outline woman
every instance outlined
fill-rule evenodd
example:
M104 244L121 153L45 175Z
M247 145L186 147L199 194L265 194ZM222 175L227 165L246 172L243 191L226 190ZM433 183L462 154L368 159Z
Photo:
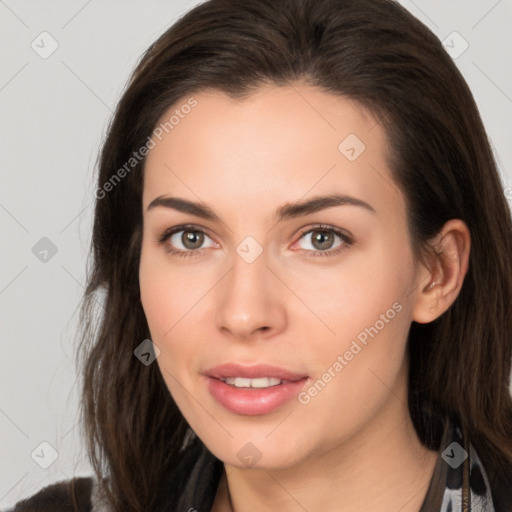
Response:
M143 56L120 102L101 152L93 237L93 261L83 307L83 419L95 478L57 484L44 501L19 503L17 510L40 510L62 491L70 501L61 510L93 509L114 511L395 510L403 512L465 510L502 512L512 510L512 405L509 389L512 319L512 224L485 130L469 88L437 38L399 4L389 0L211 0L194 8L159 38Z

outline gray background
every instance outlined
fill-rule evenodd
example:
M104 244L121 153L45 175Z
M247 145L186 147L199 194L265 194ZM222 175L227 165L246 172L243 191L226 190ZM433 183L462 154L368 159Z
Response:
M2 72L0 76L1 160L0 218L2 233L0 268L1 381L0 396L0 507L6 507L52 482L78 475L91 475L77 423L78 384L74 362L74 346L78 307L85 280L86 257L91 231L94 183L93 174L99 146L124 85L140 54L176 19L199 2L179 0L123 1L106 0L72 1L0 0L0 27ZM445 1L403 0L399 1L451 47L454 58L475 96L496 155L505 188L512 185L512 148L510 137L512 130L512 32L512 0L469 0ZM48 56L53 44L59 47ZM507 188L508 196L512 198L512 188ZM469 46L463 53L465 39Z

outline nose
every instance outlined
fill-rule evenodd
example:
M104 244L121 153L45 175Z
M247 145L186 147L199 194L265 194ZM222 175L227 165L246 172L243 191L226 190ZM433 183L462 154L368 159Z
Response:
M246 341L260 337L268 338L285 329L287 320L285 303L286 297L283 285L269 268L265 250L255 260L249 263L235 252L232 259L232 266L216 290L215 316L217 325L224 335L228 335L234 340Z

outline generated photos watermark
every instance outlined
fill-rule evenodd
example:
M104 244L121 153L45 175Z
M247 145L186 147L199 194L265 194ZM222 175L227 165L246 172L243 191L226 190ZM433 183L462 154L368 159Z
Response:
M148 136L145 143L138 151L134 151L129 159L100 187L97 188L95 195L97 199L103 199L107 193L113 190L116 186L124 178L146 157L150 150L157 146L156 138L161 143L164 133L168 134L171 131L191 112L192 108L196 107L198 103L196 99L191 96L188 101L175 110L168 120L160 124L153 130L152 135Z
M310 403L312 398L318 395L345 367L368 344L369 339L375 338L396 316L403 308L402 304L395 302L386 312L380 315L377 321L373 325L362 330L352 342L349 348L342 355L338 355L336 359L326 370L319 379L318 379L306 390L301 391L297 396L298 401L305 406Z

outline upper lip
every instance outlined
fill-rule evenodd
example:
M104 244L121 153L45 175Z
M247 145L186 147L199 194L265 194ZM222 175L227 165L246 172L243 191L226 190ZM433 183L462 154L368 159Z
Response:
M294 372L275 366L265 364L261 364L250 366L245 366L235 363L227 363L205 370L204 374L210 377L218 379L232 377L252 378L271 377L289 381L296 381L307 377L307 375Z

